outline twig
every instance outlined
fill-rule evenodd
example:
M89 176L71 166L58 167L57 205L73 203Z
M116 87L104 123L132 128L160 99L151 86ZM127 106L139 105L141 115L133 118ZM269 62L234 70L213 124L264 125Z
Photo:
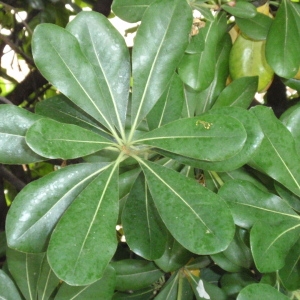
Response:
M1 102L5 104L13 104L11 101L4 97L0 96L0 102Z
M2 165L0 165L0 176L4 179L6 180L15 187L18 191L22 190L25 186L26 184L18 178L12 173Z

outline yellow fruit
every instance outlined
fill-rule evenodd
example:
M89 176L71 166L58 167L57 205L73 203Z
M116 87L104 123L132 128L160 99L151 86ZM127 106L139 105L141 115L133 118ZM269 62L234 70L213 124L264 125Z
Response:
M239 35L232 47L230 54L229 63L229 69L231 78L234 80L241 77L250 76L258 76L259 80L258 85L258 92L263 92L268 88L272 81L274 74L273 70L271 68L268 64L265 57L265 41L255 41L250 39L246 39L243 35Z

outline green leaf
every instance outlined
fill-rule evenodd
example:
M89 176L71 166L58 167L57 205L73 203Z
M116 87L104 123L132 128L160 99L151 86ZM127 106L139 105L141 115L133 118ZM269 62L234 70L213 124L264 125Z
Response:
M102 95L106 102L111 115L111 119L124 137L124 130L127 106L128 102L128 97L130 78L130 61L129 52L124 39L104 15L94 12L81 12L69 23L66 29L74 35L79 42L82 51L93 67L99 83L101 87Z
M87 285L96 281L102 277L106 268L116 249L117 245L116 232L115 228L118 216L118 196L119 196L117 184L118 180L117 173L117 162L102 172L92 181L72 203L59 221L51 236L47 252L49 264L58 277L70 285Z
M190 251L199 254L210 254L219 252L223 250L228 246L234 235L234 227L232 221L232 217L224 202L215 194L197 183L196 181L186 177L174 171L153 163L144 161L139 161L145 175L148 185L154 201L161 217L168 229L177 241ZM217 215L213 213L217 208L218 212Z
M244 287L257 282L253 277L249 275L249 273L244 272L241 272L237 273L228 273L223 275L220 282L223 292L224 290L227 295L227 299L236 299L237 295ZM255 299L254 297L253 300Z
M6 300L20 300L22 299L12 279L1 269L0 272L0 298Z
M221 92L226 86L226 81L228 77L229 73L229 56L232 44L229 34L224 34L224 37L218 42L216 50L216 54L215 69L214 78L209 87L200 93L197 99L196 112L196 116L209 110L212 106Z
M78 106L113 132L114 132L113 124L107 102L101 88L100 83L93 67L83 52L77 39L70 33L66 30L58 26L51 24L40 24L35 30L33 35L32 46L34 60L36 65L44 77ZM51 61L48 60L51 56Z
M166 239L166 230L164 225L160 218L148 188L143 174L140 174L132 187L124 207L122 215L122 223L127 244L129 245L130 249L138 255L146 259L151 260L157 259L163 255L165 249Z
M40 300L49 299L53 293L57 288L58 287L60 282L59 280L50 267L48 263L46 255L45 255L42 262L41 269L39 277L37 286L38 294L38 299Z
M300 134L299 130L300 126L300 105L298 104L291 107L287 110L281 115L280 119L282 122L287 128L291 133L294 138L296 145L296 149L299 155L300 155Z
M170 122L179 119L181 115L183 105L184 97L183 83L182 82L176 73L174 73L169 86L154 106L147 116L147 122L150 130L152 130Z
M102 278L99 280L89 285L83 286L71 286L63 282L54 300L67 300L71 299L78 300L106 300L112 298L115 286L116 278L115 270L109 265L105 270Z
M153 287L148 287L137 291L121 292L116 292L113 297L112 300L149 300L153 299L154 290Z
M155 298L155 300L175 300L179 298L177 298L178 290L178 282L179 276L178 278L179 273L177 272L175 273L173 273L171 277L168 280L163 286L159 293Z
M110 137L108 134L97 121L77 106L64 95L60 94L37 103L35 107L35 113L62 123L73 124L89 130L93 131L106 137Z
M155 0L114 0L113 2L112 9L115 14L122 19L130 23L134 23L139 21L142 19L143 15L146 10Z
M283 218L279 221L277 217L274 221L267 220L269 221L262 220L255 223L251 231L250 238L251 245L253 256L257 269L262 273L273 272L282 268L285 264L288 253L299 237L300 233L300 216L290 216L290 218Z
M107 164L93 164L84 164L72 165L51 173L38 180L32 182L25 187L16 197L12 204L7 216L6 225L7 240L9 247L25 252L41 252L45 251L51 233L56 223L69 205L87 185Z
M298 238L298 240L291 249L287 256L285 261L285 265L279 271L280 280L283 284L286 289L290 291L292 291L296 290L300 288L300 256L299 249L300 245L300 241Z
M266 39L271 25L273 21L272 18L261 13L257 13L254 17L250 18L243 18L235 17L235 19L236 23L242 32L242 33L246 35L250 38L256 40L264 40Z
M257 106L251 110L259 120L262 130L265 136L258 150L252 158L250 165L260 171L265 173L282 184L287 188L300 197L300 160L295 147L295 142L291 134L288 130L275 116L272 110L263 106Z
M251 248L256 266L260 272L270 272L275 271L283 267L285 258L289 250L299 237L300 229L300 218L284 200L273 194L267 192L263 192L251 183L246 181L238 180L232 180L224 184L219 191L219 195L226 200L229 207L233 215L236 225L246 228L253 227L250 234Z
M237 106L245 108L248 108L251 103L252 102L258 87L258 76L254 76L250 77L241 77L234 80L221 92L214 105L213 109L224 106Z
M252 18L256 16L257 14L256 7L252 4L248 2L244 1L237 1L234 6L229 6L231 5L225 4L221 5L221 8L225 10L227 12L231 14L236 17L243 18Z
M236 225L237 225L243 228L250 229L257 221L261 220L272 223L273 221L282 220L284 217L287 220L298 220L298 216L292 209L287 202L276 195L261 190L252 183L248 181L235 179L227 182L220 188L218 195L226 201L231 211ZM271 228L275 231L276 231L276 228Z
M111 265L115 270L117 276L115 289L119 291L134 290L138 290L149 286L162 277L164 273L152 262L144 260L132 259L123 259L123 260L112 262Z
M131 115L134 117L132 121L132 131L129 140L131 140L133 133L137 126L150 111L164 91L172 76L180 58L181 58L188 43L188 38L192 23L192 12L186 1L176 0L167 0L165 1L155 1L144 14L141 26L139 28L135 40L132 56L132 64L133 86L132 104ZM152 38L155 31L155 39Z
M175 271L187 264L190 259L192 255L191 252L186 249L176 241L170 233L168 233L167 236L167 243L165 248L165 252L163 254L160 258L155 260L155 264L166 273Z
M26 299L37 299L37 284L39 277L40 273L40 269L45 255L45 253L33 254L24 253L16 251L12 249L8 248L7 251L7 258L8 266L9 270L13 277L18 287Z
M237 298L237 300L250 300L257 299L272 300L276 299L277 300L286 300L290 299L290 298L282 294L277 290L269 285L259 283L261 284L253 284L249 285L242 290L239 294Z
M216 161L210 162L204 161L194 162L193 166L201 168L205 170L217 171L221 172L230 171L238 168L242 166L247 163L258 149L263 139L263 133L259 123L255 117L251 116L251 113L248 111L239 107L224 107L209 111L208 113L212 114L216 113L218 115L227 116L235 118L242 123L247 133L247 139L241 151L240 151L235 155L229 158L222 161Z
M40 156L31 150L28 146L25 141L25 135L28 128L35 122L41 118L41 117L34 114L26 110L13 105L8 105L2 104L0 107L0 159L1 163L8 164L25 164L44 160L44 158Z
M287 86L298 91L300 91L300 80L292 78L286 79L282 78L283 83Z
M300 198L286 188L281 184L277 182L274 182L274 186L276 191L280 197L288 203L295 211L300 212Z
M113 145L113 142L91 131L72 124L61 123L50 119L41 119L33 124L26 133L26 141L30 148L39 154L49 158L56 158L69 159L76 158L94 153L106 147Z
M299 54L300 50L300 43L295 43L295 41L299 41L300 37L294 13L294 8L289 0L283 0L280 5L275 18L271 26L267 37L266 44L266 55L267 61L278 76L286 78L292 78L297 72L299 68L300 62L300 58Z
M181 119L170 123L143 135L138 142L176 154L199 160L215 161L222 160L231 157L236 154L241 150L245 143L247 136L245 129L241 122L232 117L219 114L204 114L200 116L192 118Z
M215 68L216 52L216 48L218 43L220 39L220 32L223 32L223 28L226 28L226 18L224 19L221 15L210 22L206 22L205 27L201 29L199 34L203 34L204 38L205 47L203 51L199 53L195 54L185 54L182 59L178 67L178 71L179 75L183 82L189 86L193 89L197 91L202 91L206 89L211 83L214 77Z

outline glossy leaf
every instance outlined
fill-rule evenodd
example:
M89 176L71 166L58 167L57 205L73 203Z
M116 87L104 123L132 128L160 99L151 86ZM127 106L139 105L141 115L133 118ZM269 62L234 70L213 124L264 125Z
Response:
M232 44L229 34L225 34L223 38L219 42L216 49L216 54L215 69L214 78L208 88L201 92L197 99L196 110L196 116L209 110L212 106L221 92L226 86L226 81L228 77L229 73L229 61L228 63L230 51Z
M179 280L178 274L179 276L178 272L174 273L173 273L171 277L168 280L163 286L159 293L155 298L157 300L175 300L177 299L178 291L178 278Z
M287 110L281 115L280 119L282 122L287 128L291 133L295 140L297 153L300 155L300 134L299 130L300 126L300 105L298 104L291 107Z
M154 261L157 266L165 272L173 272L177 270L187 264L190 259L191 255L191 253L176 241L170 233L168 233L167 236L167 243L165 249L165 251L162 256Z
M141 20L145 11L155 0L116 0L114 1L113 2L112 9L115 14L122 19L130 23L132 23L137 22Z
M204 114L198 117L182 119L169 123L142 136L138 142L176 154L200 160L214 161L221 160L231 157L236 154L241 150L245 143L247 136L246 132L242 123L233 117L216 114Z
M192 12L189 6L185 1L177 0L167 0L162 2L158 1L154 2L144 14L142 23L138 30L135 40L132 56L132 64L133 86L132 104L131 115L134 117L132 122L134 131L137 126L152 108L164 91L172 76L180 58L181 58L188 43L188 37L192 22ZM176 44L176 47L171 50L170 46ZM155 39L152 38L155 31ZM133 131L130 138L132 137Z
M285 257L290 249L297 240L300 232L300 218L284 200L273 194L262 191L249 182L238 180L232 180L223 185L219 192L220 196L227 201L229 207L232 213L236 224L244 228L249 228L253 227L250 234L251 248L256 266L260 272L271 272L280 269L284 264Z
M105 270L116 249L117 244L115 228L118 216L118 209L117 166L113 165L105 170L92 181L73 202L59 221L51 236L47 252L49 264L58 277L71 285L85 285L93 283L102 277Z
M242 123L247 133L247 139L241 151L235 155L223 161L209 162L204 161L194 162L193 166L201 168L205 170L217 171L221 172L230 171L238 168L242 166L247 163L258 149L263 139L263 133L260 127L259 123L247 110L237 107L225 107L207 112L212 114L216 113L217 115L221 114L223 117L228 116L236 118L240 122Z
M248 108L253 100L254 97L257 90L258 82L258 76L253 76L251 77L242 77L238 78L230 83L220 94L212 108L214 109L219 107L228 106L237 106L245 108Z
M37 283L39 278L41 265L45 255L45 253L33 254L24 253L16 251L12 249L8 248L7 253L7 258L8 266L9 270L13 277L18 287L26 299L37 299Z
M45 300L49 299L55 290L59 285L60 281L59 280L53 272L50 267L48 263L46 255L44 255L39 276L38 282L37 284L38 300Z
M120 132L123 133L125 122L128 99L130 76L130 59L128 49L122 36L113 26L104 15L94 12L80 12L68 25L66 29L74 35L79 42L82 51L93 67L102 91L103 98L106 102L111 115L111 119Z
M71 299L78 300L104 300L111 299L113 294L115 285L116 277L115 270L109 265L104 272L103 277L99 280L89 285L83 286L72 286L65 284L67 283L62 283L61 287L60 287L58 292L54 299L57 300L67 300Z
M173 76L169 86L154 106L147 116L147 121L149 130L152 130L170 122L179 119L181 115L183 105L184 97L183 83L182 82L176 73Z
M106 164L79 164L66 167L51 173L27 185L17 196L14 200L7 216L6 225L7 240L9 247L13 248L20 251L29 252L42 252L46 250L50 234L61 216L70 204L81 192L87 185L102 169L106 167Z
M293 193L288 189L286 188L281 184L277 182L275 182L274 185L276 191L281 198L289 203L289 204L295 211L300 212L300 198Z
M248 2L244 1L237 1L234 6L229 6L231 5L225 4L221 5L221 8L225 10L227 12L231 14L236 17L245 18L252 18L256 16L258 14L254 5Z
M260 284L262 283L258 284L253 284L249 285L242 290L239 294L237 298L237 300L250 300L257 299L272 300L276 299L277 300L288 300L289 298L281 293L277 290L271 286L266 284Z
M61 94L36 103L35 110L36 114L55 120L62 123L73 124L100 134L109 137L108 133L106 132L98 122L68 99L68 98Z
M295 147L295 142L291 134L285 126L276 118L271 109L261 106L257 106L251 110L259 120L263 132L265 136L258 150L252 158L250 165L259 170L265 173L282 184L298 196L300 195L300 160Z
M266 57L269 64L275 72L275 73L281 77L288 78L292 78L297 73L300 63L300 58L299 54L300 50L300 44L294 42L299 40L300 36L297 25L297 22L294 15L294 8L289 0L283 0L280 5L275 18L271 26L267 37L266 44Z
M242 18L236 17L235 19L236 23L242 32L242 33L246 35L250 38L256 40L265 40L267 37L270 27L272 23L272 18L266 15L261 13L257 13L254 17L250 18Z
M193 180L173 171L153 163L144 161L140 161L141 166L145 174L148 185L154 201L161 217L168 229L177 241L190 251L199 254L210 254L222 251L227 247L233 237L234 229L231 215L225 204L218 196L197 183ZM214 216L213 212L218 207L219 214Z
M117 292L113 295L112 300L149 300L153 299L153 296L154 290L152 287L148 287L137 291L123 292Z
M113 122L110 117L110 112L95 71L89 60L86 58L78 41L73 35L66 30L58 26L51 24L40 24L34 31L32 46L34 60L36 65L44 77L78 106L101 123L112 131L114 131L112 126ZM51 57L51 63L49 63L48 57Z
M153 260L162 256L165 249L166 239L166 230L164 225L160 218L148 188L143 174L140 174L133 185L125 204L122 215L122 223L127 244L129 245L130 249L138 255L149 260Z
M220 32L223 32L223 28L226 27L226 20L220 16L221 17L215 18L213 22L207 22L204 28L200 29L201 34L203 34L204 38L205 47L203 51L199 53L193 54L185 54L180 63L178 67L178 71L179 75L183 82L189 86L193 89L197 91L202 91L206 89L211 83L214 77L215 68L216 50L217 45L220 39Z
M159 279L164 273L152 262L144 260L132 259L124 259L119 261L111 263L111 266L115 269L117 277L116 282L116 290L120 291L133 290L138 290L149 286Z
M284 286L286 288L290 291L292 291L296 290L300 288L300 255L299 251L300 241L298 238L298 240L291 249L287 256L285 261L285 265L279 271L279 273L280 279Z
M6 300L20 300L22 299L14 282L1 268L0 273L0 298Z
M26 133L26 142L29 146L32 149L39 154L49 158L56 158L69 159L81 157L98 151L113 144L111 141L104 137L91 131L72 124L61 123L50 119L41 119L33 124Z
M35 122L41 118L41 117L30 112L26 110L13 105L6 105L4 104L0 106L0 159L1 163L10 164L23 164L45 160L40 156L33 151L29 148L25 141L25 135L28 128Z
M295 216L288 218L284 218L281 220L276 219L272 222L263 220L256 222L251 230L250 239L253 256L257 269L262 273L273 272L282 268L285 264L287 255L292 247L299 238L300 232L300 217Z

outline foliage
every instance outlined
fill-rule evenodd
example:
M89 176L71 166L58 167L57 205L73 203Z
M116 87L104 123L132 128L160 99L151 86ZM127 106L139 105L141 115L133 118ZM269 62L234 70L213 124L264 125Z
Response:
M256 55L262 55L273 72L300 87L295 77L300 65L298 44L291 44L300 38L299 4L284 0L280 3L274 20L263 13L261 18L254 5L249 2L214 2L175 0L155 1L143 0L142 6L135 0L115 0L112 8L115 13L129 22L141 21L137 31L132 52L128 51L124 39L104 16L95 12L81 12L64 28L54 24L40 24L35 28L32 39L32 51L35 64L41 73L58 91L56 95L38 102L33 113L20 107L5 104L0 106L0 161L4 164L24 164L64 160L59 168L26 185L13 201L6 219L6 236L1 235L1 244L7 243L7 249L1 248L7 259L0 273L0 296L5 299L189 299L299 299L300 167L299 148L299 105L293 106L278 119L270 108L262 105L250 107L263 73L250 71L227 84L230 67L232 42L236 33L252 42L263 41L265 52L255 52L252 65L262 62ZM204 17L193 21L192 9L198 9ZM235 15L240 29L228 19ZM257 31L252 29L253 23L258 24Z

